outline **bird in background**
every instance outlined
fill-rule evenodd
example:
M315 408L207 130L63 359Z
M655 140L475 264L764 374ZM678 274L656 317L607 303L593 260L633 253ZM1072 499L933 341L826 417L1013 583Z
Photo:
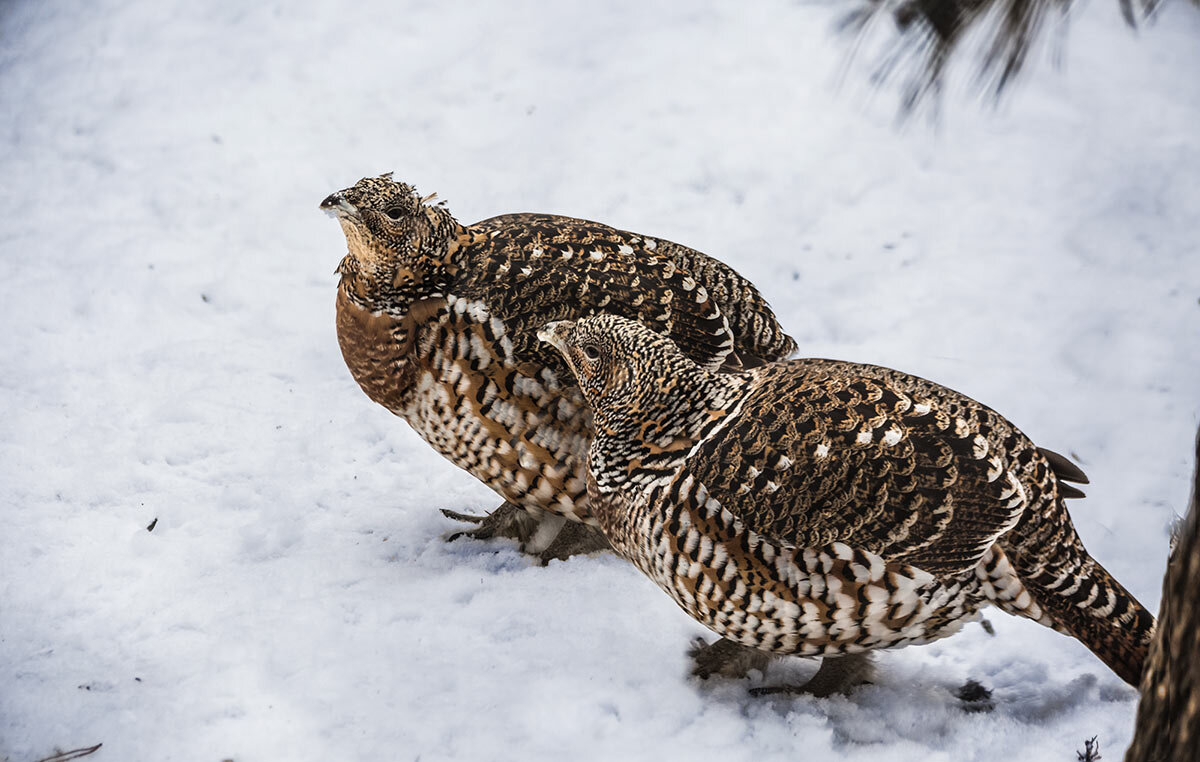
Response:
M444 205L388 175L366 178L327 197L320 206L340 222L349 250L339 265L336 316L338 341L348 369L368 397L404 419L439 453L495 490L506 502L488 517L442 511L453 518L477 523L471 537L509 536L520 540L525 551L546 560L607 548L607 542L594 525L586 485L586 453L592 434L592 413L560 356L537 340L535 331L547 322L609 312L635 320L670 339L699 366L714 372L745 368L784 357L797 349L755 287L725 264L683 245L585 220L545 214L506 214L469 225L460 224Z
M590 446L588 487L593 515L617 552L630 560L692 617L722 637L715 644L694 648L695 673L736 675L764 666L771 655L825 656L809 684L764 689L827 694L846 690L869 675L869 651L937 640L957 631L987 603L1076 637L1127 683L1138 684L1155 620L1082 546L1063 500L1083 494L1067 482L1087 482L1081 471L1062 456L1040 448L993 410L957 392L917 377L881 367L822 359L796 359L723 375L697 365L668 339L618 315L549 323L538 334L562 353L593 411L596 435Z

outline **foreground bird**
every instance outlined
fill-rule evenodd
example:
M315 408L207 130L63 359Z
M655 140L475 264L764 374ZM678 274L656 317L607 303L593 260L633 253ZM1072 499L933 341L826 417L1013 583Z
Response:
M345 362L367 396L406 420L438 452L494 489L507 501L473 533L480 538L502 533L520 538L528 551L548 559L608 546L598 531L573 523L561 534L565 518L592 523L586 491L586 451L592 432L591 412L558 354L536 340L536 330L548 321L607 311L630 317L669 337L696 363L712 371L748 367L785 356L796 349L755 287L721 262L678 244L582 220L542 214L510 214L463 227L446 208L387 175L365 179L326 198L320 206L341 222L349 250L338 267L337 334Z
M617 552L629 558L692 616L724 639L696 654L698 674L716 670L723 659L748 664L761 652L827 657L812 684L794 689L826 695L861 680L870 650L935 640L953 633L986 602L1077 637L1126 682L1138 683L1153 623L1151 615L1084 550L1064 506L1064 497L1083 494L1063 482L1084 480L1081 472L1062 456L1038 448L999 414L965 396L920 378L880 367L819 359L774 363L742 373L716 374L694 364L667 339L618 316L600 316L548 324L538 335L562 352L594 411L596 434L589 451L589 491L593 513Z

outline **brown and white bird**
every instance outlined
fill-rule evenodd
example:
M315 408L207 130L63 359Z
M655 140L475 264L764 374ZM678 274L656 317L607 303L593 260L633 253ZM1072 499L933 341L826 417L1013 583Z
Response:
M597 431L589 452L591 511L616 550L631 560L692 616L724 639L696 656L698 664L737 654L738 645L768 653L827 657L807 691L826 695L860 678L870 650L927 642L954 633L986 603L1034 620L1078 638L1126 682L1138 683L1154 619L1083 547L1064 506L1064 498L1082 494L1064 482L1084 480L1081 472L1063 457L1037 447L1008 421L972 399L926 380L887 368L821 359L797 359L730 374L715 374L686 358L671 341L619 316L598 316L549 324L538 334L562 352L592 407Z
M755 287L723 263L679 244L578 219L542 214L509 214L464 227L443 207L388 174L360 181L327 197L320 206L340 221L349 249L338 267L337 332L342 354L354 378L370 398L406 420L433 448L499 493L507 502L473 534L482 538L498 532L521 538L529 552L558 557L606 546L601 534L573 523L561 537L562 518L592 523L586 488L586 451L592 432L591 411L557 353L537 340L536 330L549 321L610 312L643 322L650 330L668 335L695 363L712 371L748 367L785 356L796 349Z

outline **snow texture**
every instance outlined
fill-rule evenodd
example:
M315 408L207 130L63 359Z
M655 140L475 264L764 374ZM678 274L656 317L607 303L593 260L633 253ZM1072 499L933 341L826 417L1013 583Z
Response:
M1089 498L1071 505L1088 548L1149 607L1157 608L1170 519L1186 504L1191 440L1200 409L1200 14L1178 2L1136 35L1123 27L1114 2L1094 2L1072 21L1059 69L1043 47L1036 67L996 109L953 82L939 121L896 122L897 87L871 88L872 50L847 64L848 43L833 30L847 4L522 1L485 3L30 0L0 4L0 250L5 266L0 301L0 760L19 762L102 742L93 760L935 760L1070 761L1092 734L1115 760L1130 737L1136 695L1075 641L993 610L994 638L975 625L947 641L882 654L877 681L849 697L750 699L747 686L792 678L813 667L799 660L743 682L690 680L685 645L703 631L627 563L609 555L534 567L507 542L441 541L454 526L437 508L481 513L499 501L360 392L342 364L333 329L334 268L346 248L340 229L316 209L325 194L386 170L444 198L463 222L519 210L569 214L675 240L723 258L761 286L806 354L890 365L940 381L998 408L1040 444L1072 455L1090 474ZM995 711L966 714L950 692L971 677L994 689Z

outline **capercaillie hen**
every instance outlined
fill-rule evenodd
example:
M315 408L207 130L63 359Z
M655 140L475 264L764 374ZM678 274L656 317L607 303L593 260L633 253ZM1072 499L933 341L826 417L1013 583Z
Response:
M1064 457L1038 448L1008 421L982 404L929 381L882 367L819 359L796 359L729 374L715 374L686 358L670 340L616 315L550 323L538 334L562 352L592 408L597 432L588 452L591 510L611 543L697 620L723 637L695 657L720 662L711 651L737 652L739 644L764 653L827 657L812 684L798 689L826 695L860 678L871 650L930 641L954 633L986 603L1076 637L1127 682L1138 683L1154 619L1083 547L1064 506L1064 497L1082 494L1064 482L1084 478Z
M755 287L721 262L679 244L578 219L544 214L507 214L464 226L442 205L387 175L362 180L327 197L320 205L341 223L349 248L338 267L337 332L342 354L354 378L370 398L406 420L434 449L499 493L506 502L472 534L481 538L497 533L518 537L527 551L548 559L608 546L602 535L593 528L586 487L586 451L592 432L591 412L558 354L536 340L536 330L548 321L611 312L643 322L650 329L667 335L699 365L713 371L748 367L785 356L796 349Z

